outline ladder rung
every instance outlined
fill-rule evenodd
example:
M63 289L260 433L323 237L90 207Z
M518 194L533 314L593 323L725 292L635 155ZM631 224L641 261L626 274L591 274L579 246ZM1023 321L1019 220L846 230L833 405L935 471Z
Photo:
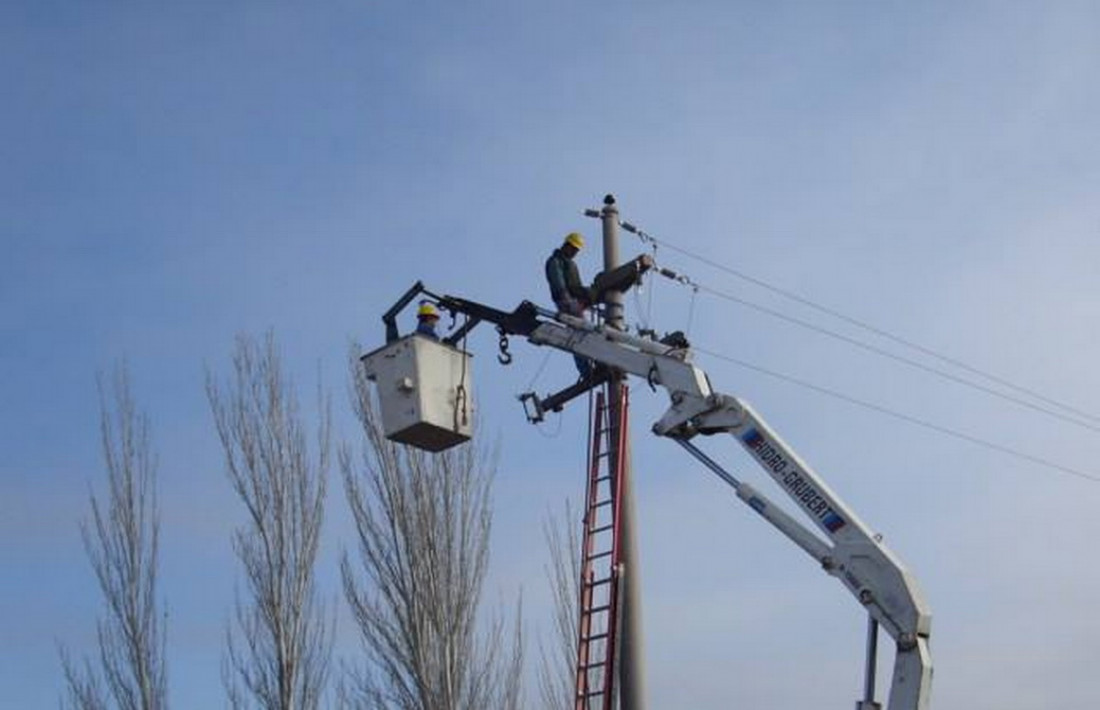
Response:
M601 526L593 529L588 532L591 534L597 534L614 528L614 524L606 524L608 525Z
M593 615L607 611L611 609L610 604L606 604L583 611L583 615Z
M585 699L591 698L596 696L600 696L605 695L606 691L602 689L598 690L595 690L585 693L581 696Z
M607 661L598 661L587 665L583 665L579 668L582 670L589 670L605 666L607 665Z
M612 501L608 499L596 503L591 506L593 509L597 509L603 507L611 505Z
M602 631L601 633L581 638L583 641L588 642L600 640L604 639L608 637L608 633Z
M589 557L589 561L595 560L610 556L612 555L612 551L606 551L594 554Z
M604 578L590 582L585 582L586 586L595 588L593 587L599 586L610 583L612 580L611 576L606 578Z
M611 475L606 475L596 478L596 483L600 483L604 481L610 480L612 477Z

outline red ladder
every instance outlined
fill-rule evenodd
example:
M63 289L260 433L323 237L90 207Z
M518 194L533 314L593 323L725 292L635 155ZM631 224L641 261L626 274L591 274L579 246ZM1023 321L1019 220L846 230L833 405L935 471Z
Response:
M617 648L620 564L619 486L624 458L627 426L628 387L621 385L619 406L621 426L616 427L608 407L606 387L597 394L592 412L588 474L581 557L581 577L576 678L575 710L612 710L614 706L615 653Z

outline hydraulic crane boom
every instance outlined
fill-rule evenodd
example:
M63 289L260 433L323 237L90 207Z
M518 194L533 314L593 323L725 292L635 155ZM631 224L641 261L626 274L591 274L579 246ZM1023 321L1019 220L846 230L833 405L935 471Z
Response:
M664 342L637 337L572 316L543 310L527 301L510 314L459 298L441 296L438 303L454 313L465 313L470 320L458 331L462 338L480 321L496 323L504 354L507 335L525 336L528 341L588 358L604 366L604 370L626 373L645 379L651 387L666 389L671 406L652 427L655 434L673 439L736 490L736 496L817 561L827 573L838 579L865 609L874 623L883 627L896 643L896 656L887 710L928 710L932 669L929 648L931 614L914 578L901 561L749 405L738 398L713 391L707 374L692 364L687 343L674 339ZM697 434L711 435L720 433L730 433L813 523L820 535L794 518L753 487L733 477L691 441ZM867 697L857 704L857 710L869 710L880 707L873 699L874 643L870 643ZM534 405L533 420L542 417L544 401L530 393L523 396L525 407ZM446 341L454 345L457 335Z
M897 649L888 710L927 710L932 670L928 641L932 616L913 576L881 540L770 427L750 406L737 398L712 391L707 375L688 361L688 351L595 326L579 318L558 313L552 321L543 322L527 336L532 343L550 346L587 357L603 364L646 379L651 386L661 386L670 394L671 406L653 427L654 433L674 439L733 487L739 498L820 563L825 571L840 580L871 616L895 640ZM696 434L731 433L825 536L821 538L747 484L736 480L689 441Z

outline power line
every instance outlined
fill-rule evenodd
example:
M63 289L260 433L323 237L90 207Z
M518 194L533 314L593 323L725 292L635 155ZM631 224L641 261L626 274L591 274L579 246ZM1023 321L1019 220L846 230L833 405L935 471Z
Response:
M693 289L692 305L696 295L700 290L709 294L846 343L878 355L943 378L956 383L1069 423L1100 433L1100 427L1026 400L1011 395L910 358L905 357L838 332L789 315L748 300L693 281L685 276L664 268L658 268L658 272Z
M781 288L761 279L665 241L657 239L632 224L624 222L622 226L625 230L638 236L644 242L663 247L803 305L843 321L856 327L993 382L1001 386L1094 422L1100 422L1100 417L1017 384L1007 379L990 373L955 358L819 303L791 291ZM1077 420L1071 418L1067 420L1082 424ZM982 386L970 383L978 388Z
M918 426L1036 464L1078 477L1096 483L1100 483L1100 474L1092 473L1071 467L956 430L870 402L751 363L710 350L694 346L693 350L706 355L846 402Z
M997 390L946 371L897 354L843 334L783 313L742 298L705 286L696 284L698 290L815 332L833 338L875 354L904 364L1012 403L1095 432L1100 433L1100 426L1076 418L1012 395Z

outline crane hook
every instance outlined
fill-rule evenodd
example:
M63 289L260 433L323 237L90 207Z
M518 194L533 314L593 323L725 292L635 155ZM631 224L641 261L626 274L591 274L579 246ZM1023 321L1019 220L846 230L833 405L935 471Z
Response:
M497 357L500 364L507 366L511 364L513 360L513 356L509 353L509 342L508 335L501 326L497 326L497 331L499 334L498 346L500 351Z

